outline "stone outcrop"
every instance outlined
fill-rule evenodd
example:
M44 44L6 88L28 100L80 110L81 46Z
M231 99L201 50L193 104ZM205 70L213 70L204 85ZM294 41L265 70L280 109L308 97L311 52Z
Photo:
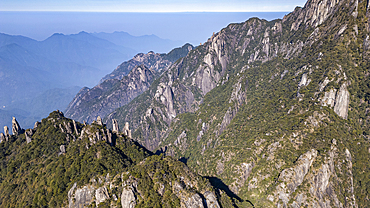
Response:
M299 157L294 167L283 170L280 174L279 179L280 180L284 182L282 183L277 186L275 194L277 195L278 199L282 200L284 204L285 207L290 199L290 196L297 188L303 181L317 155L317 150L313 149L312 150L307 152Z
M113 126L112 131L116 133L120 132L118 121L116 119L112 119L112 128Z
M31 138L32 134L32 130L28 131L25 131L25 135L27 144L31 142L32 140L32 136Z
M338 90L334 89L330 89L330 91L328 92L324 92L324 96L321 100L321 105L324 106L334 107L335 102L336 92Z
M105 201L106 200L110 198L108 192L107 188L104 186L102 187L98 187L100 188L96 189L95 194L95 199L96 205L100 204L100 203Z
M12 122L12 131L13 135L18 135L23 133L24 131L20 126L15 117L13 117Z
M0 133L0 143L4 141L6 141L5 135L2 133Z
M123 130L123 134L129 138L133 138L131 136L131 130L129 128L129 124L130 123L126 122Z
M131 186L126 186L128 187L124 187L121 196L121 203L122 207L129 208L134 208L136 204L136 199L133 188L135 187Z
M77 183L74 183L74 184L70 190L69 190L68 194L69 208L78 208L85 207L92 203L93 202L95 189L93 186L89 185L85 186L81 188L77 188Z
M9 128L6 126L4 126L4 133L6 141L8 141L9 137L10 139Z
M85 88L80 91L66 109L66 115L71 118L81 122L84 120L90 122L99 115L104 117L114 110L128 103L133 99L148 89L152 83L160 74L162 70L166 70L175 61L179 58L185 56L189 51L193 49L192 45L186 44L181 48L175 49L167 55L168 54L157 54L153 52L149 52L148 54L137 54L132 60L123 63L115 70L113 72L102 79L101 83L91 89Z
M103 126L103 124L102 120L100 116L98 116L96 122L97 120L97 124Z
M334 112L338 114L338 116L342 117L343 119L347 119L348 115L349 99L350 96L348 91L347 88L347 83L343 83L339 90L338 94L337 95L335 104L334 108Z

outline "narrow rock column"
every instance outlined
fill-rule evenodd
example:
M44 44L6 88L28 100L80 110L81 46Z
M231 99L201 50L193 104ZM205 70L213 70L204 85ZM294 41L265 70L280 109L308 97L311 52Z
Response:
M27 144L31 142L32 140L32 139L29 135L27 131L26 130L25 135Z
M6 126L4 126L4 132L6 141L8 141L9 137L10 139L9 128Z
M127 122L126 121L125 126L123 132L125 136L128 136L126 137L131 138L131 130L129 128L129 123Z
M101 125L102 127L103 125L103 124L102 120L100 116L98 116L97 119L97 124Z
M13 117L12 122L12 131L13 135L18 135L22 133L22 130L20 126L15 117Z
M347 119L348 115L349 99L350 96L348 91L347 88L347 83L343 83L343 85L341 86L336 98L336 102L334 107L334 111L336 114L344 119Z
M2 133L0 133L0 143L3 143L1 142L5 141L5 135Z
M77 135L78 136L79 136L79 132L78 132L75 120L73 120L73 122L74 130Z
M119 128L118 121L116 119L112 119L113 131L114 133L118 133L120 131Z

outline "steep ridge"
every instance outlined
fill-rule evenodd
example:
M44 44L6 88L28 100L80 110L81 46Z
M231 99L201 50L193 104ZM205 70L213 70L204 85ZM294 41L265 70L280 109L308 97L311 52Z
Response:
M75 97L66 109L66 116L81 122L85 121L90 123L98 116L104 117L114 110L128 103L143 92L147 90L154 80L174 62L179 58L183 57L194 48L189 44L185 44L183 47L174 49L167 54L160 54L152 52L145 54L139 53L132 59L119 65L113 72L102 79L101 83L91 89L83 88Z
M232 203L224 193L216 194L215 190L206 179L193 172L184 164L170 157L154 155L129 137L125 128L123 132L110 130L102 123L100 117L90 125L81 124L65 117L62 112L55 111L40 122L36 122L33 129L22 130L15 118L13 118L12 133L0 134L0 203L2 207L133 207L195 207L207 207L220 208L222 204Z
M344 1L329 1L309 0L303 8L297 8L282 19L269 22L254 18L240 24L232 24L213 36L206 42L175 63L140 96L107 116L106 120L117 119L120 124L129 121L133 129L133 136L147 148L180 158L201 174L220 179L239 197L233 200L248 201L258 207L365 207L370 203L368 198L370 149L369 138L369 55L369 7L367 1L348 0Z

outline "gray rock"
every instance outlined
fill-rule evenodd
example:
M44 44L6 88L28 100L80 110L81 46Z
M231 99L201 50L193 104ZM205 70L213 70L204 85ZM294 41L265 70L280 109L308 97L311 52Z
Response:
M63 122L65 128L67 132L67 133L72 134L72 128L70 123L69 122L65 123L67 122Z
M129 128L129 124L130 123L126 122L123 130L124 135L128 137L129 138L131 138L131 130Z
M77 184L76 182L70 190L69 190L68 194L69 208L78 208L85 207L93 202L95 190L94 186L88 185L81 188L77 188Z
M183 207L186 208L204 208L203 201L199 194L196 193L194 194L189 198L182 198L181 203L182 201L181 206L183 208Z
M98 205L102 202L103 202L108 199L110 198L108 192L107 188L104 186L99 188L95 191L95 199L96 205Z
M6 136L2 133L0 133L0 143L6 140L5 137Z
M73 121L73 124L74 130L78 137L79 134L75 120L71 120Z
M219 206L216 196L211 192L208 191L204 193L204 196L206 200L207 207L210 208L220 208L220 204Z
M134 208L136 205L136 200L132 185L131 186L123 188L123 190L121 196L121 202L122 208Z
M60 148L61 154L67 153L66 152L65 145L61 145Z
M323 106L327 106L334 107L335 102L336 92L338 90L334 89L330 89L330 91L329 92L325 92L324 95L324 96L321 100L321 105Z
M116 119L112 119L113 130L111 130L115 133L118 133L120 131L118 121Z
M6 140L7 142L9 138L10 138L9 129L7 126L6 126L4 126L4 133Z
M23 130L20 126L15 117L13 117L12 122L12 131L13 135L18 135L24 132L23 131Z
M97 119L97 124L103 126L103 124L102 120L100 116L98 116Z
M36 121L34 125L34 129L38 129L37 128L40 123L41 122Z
M338 114L337 115L343 118L343 119L347 119L348 115L349 99L350 96L348 91L347 88L347 83L343 83L337 95L335 104L334 108L334 112Z
M25 134L27 144L31 142L32 140L31 136L32 134L32 130L30 130L30 133L26 131Z

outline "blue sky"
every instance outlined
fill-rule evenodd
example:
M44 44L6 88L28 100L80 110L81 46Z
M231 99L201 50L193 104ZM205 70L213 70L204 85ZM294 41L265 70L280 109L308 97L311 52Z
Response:
M297 6L303 6L306 1L304 0L227 0L204 0L200 1L194 0L0 0L0 11L78 11L101 12L279 12L292 11Z

